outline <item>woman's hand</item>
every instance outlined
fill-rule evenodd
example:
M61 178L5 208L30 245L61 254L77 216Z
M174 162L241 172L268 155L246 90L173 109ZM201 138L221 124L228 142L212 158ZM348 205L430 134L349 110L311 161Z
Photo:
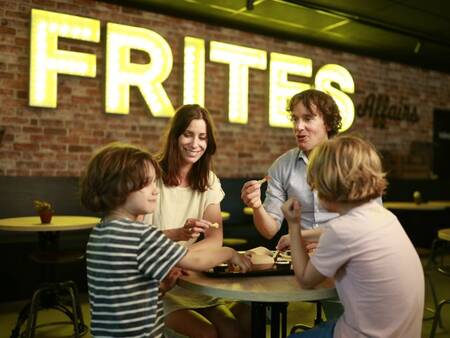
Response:
M260 191L261 184L258 182L260 181L252 180L251 181L247 181L243 186L241 190L241 198L245 204L247 206L251 208L255 209L259 208L262 204L261 199L261 189Z
M184 225L180 230L181 234L180 235L180 239L178 240L187 240L199 237L201 233L205 233L206 229L210 228L212 224L212 223L206 220L200 219L187 219Z
M293 198L289 198L283 205L281 209L286 220L287 221L289 226L296 226L300 227L301 217L301 209L300 204L297 199Z
M229 262L230 263L235 266L239 267L241 272L246 272L250 270L252 266L251 259L247 255L238 253L239 252L234 251L233 255Z

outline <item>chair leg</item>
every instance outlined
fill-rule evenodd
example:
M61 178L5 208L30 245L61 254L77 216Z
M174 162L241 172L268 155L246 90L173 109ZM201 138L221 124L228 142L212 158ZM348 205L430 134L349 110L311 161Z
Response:
M442 307L446 304L450 304L450 299L446 299L446 300L441 301L438 305L436 309L435 316L433 320L432 327L430 334L430 338L434 338L435 336L436 329L438 324L439 321L440 323L440 314Z
M433 308L428 308L430 307L425 308L425 310L432 313L432 315L423 318L424 320L428 320L433 319L436 317L436 313L438 305L438 301L437 299L436 292L433 281L431 277L431 275L429 271L425 271L424 276L425 274L425 280L428 281L429 286L431 294L433 304ZM440 317L439 318L439 327L443 328L442 327L442 321Z
M86 333L87 333L87 326L85 325L82 310L79 299L78 289L75 282L71 281L68 281L60 283L60 287L64 288L69 293L71 300L71 305L72 309L71 316L69 316L73 322L74 328L74 333L76 338L80 337Z
M61 311L69 318L73 325L74 331L74 337L79 338L88 332L87 326L85 325L81 306L80 305L78 291L76 284L72 281L67 281L65 282L46 284L42 286L37 290L33 294L28 313L27 326L26 330L23 334L26 338L30 338L34 337L36 329L37 314L40 308L52 308ZM42 294L51 291L54 298L49 304L49 300L45 301ZM70 297L70 304L65 305L61 297L68 296ZM13 335L10 337L18 337L18 335Z
M31 338L34 337L36 327L37 315L40 305L40 297L42 293L51 289L51 285L44 285L34 292L32 298L29 310L28 318L27 323L27 328L25 334L27 338Z
M316 317L314 321L314 325L316 326L322 323L323 322L322 315L322 305L320 301L317 301L316 304Z

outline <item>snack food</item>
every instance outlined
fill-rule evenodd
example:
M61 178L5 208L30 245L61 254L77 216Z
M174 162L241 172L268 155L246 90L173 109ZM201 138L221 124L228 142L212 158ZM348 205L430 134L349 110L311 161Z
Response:
M271 251L266 248L261 246L247 251L246 254L250 257L252 264L252 271L264 270L273 268L273 266L275 262Z
M219 228L219 224L215 222L215 223L210 224L210 228L214 228L218 229Z

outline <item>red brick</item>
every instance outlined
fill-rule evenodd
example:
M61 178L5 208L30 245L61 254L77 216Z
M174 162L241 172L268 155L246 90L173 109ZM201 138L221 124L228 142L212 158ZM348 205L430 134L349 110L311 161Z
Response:
M410 145L417 140L432 144L432 113L435 107L450 109L450 75L301 43L188 20L98 1L82 0L18 1L0 1L0 122L8 127L1 146L0 174L13 175L40 175L77 176L88 162L94 148L115 140L140 144L153 151L158 150L163 131L168 122L167 118L154 118L138 90L133 87L130 92L130 114L121 116L104 113L104 41L97 44L71 40L61 40L59 48L96 54L97 58L97 76L92 78L58 75L58 108L54 109L28 107L29 55L29 25L30 9L34 7L99 19L103 27L109 22L140 26L154 31L167 39L173 52L174 63L172 72L163 85L175 107L180 105L182 97L182 62L183 36L188 35L204 38L207 46L211 39L230 43L311 58L313 62L314 73L312 79L298 78L301 82L313 83L315 73L323 64L336 63L348 68L355 80L356 92L352 97L356 103L361 102L369 93L388 94L394 103L416 106L420 115L420 123L413 125L404 121L390 121L383 130L374 128L370 118L357 118L352 129L365 135L382 151L397 154L392 160L395 176L422 177L428 172L431 165L428 158L410 152ZM228 65L206 61L206 105L212 113L217 129L218 153L215 158L217 173L221 177L258 176L263 175L272 161L285 151L295 145L291 129L268 128L268 71L250 69L249 121L247 125L232 124L227 121L228 99ZM22 168L24 162L45 161L47 168Z

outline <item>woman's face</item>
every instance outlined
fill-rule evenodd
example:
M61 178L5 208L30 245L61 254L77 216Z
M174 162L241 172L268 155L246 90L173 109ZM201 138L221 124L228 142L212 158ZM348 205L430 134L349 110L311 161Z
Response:
M193 119L184 132L179 136L178 140L178 144L179 150L182 160L186 164L193 164L198 161L205 152L207 148L208 139L206 123L203 119Z
M299 149L303 151L308 155L312 149L323 142L328 139L327 126L326 126L321 112L317 109L315 105L312 105L312 111L308 111L302 102L299 102L294 108L291 114L291 118L293 123L294 133Z

